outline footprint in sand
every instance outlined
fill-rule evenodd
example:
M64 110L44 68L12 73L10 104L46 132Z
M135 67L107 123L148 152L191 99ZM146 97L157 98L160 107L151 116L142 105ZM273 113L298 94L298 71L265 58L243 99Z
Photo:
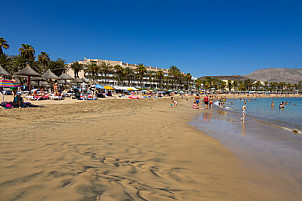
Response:
M111 166L119 167L120 166L119 161L119 159L117 159L109 157L104 157L103 163L106 164L113 165Z

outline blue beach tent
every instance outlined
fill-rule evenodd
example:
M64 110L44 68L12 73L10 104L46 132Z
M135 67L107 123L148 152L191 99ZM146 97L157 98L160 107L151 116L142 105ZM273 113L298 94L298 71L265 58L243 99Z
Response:
M105 89L105 87L99 84L97 84L96 83L95 88L100 89Z

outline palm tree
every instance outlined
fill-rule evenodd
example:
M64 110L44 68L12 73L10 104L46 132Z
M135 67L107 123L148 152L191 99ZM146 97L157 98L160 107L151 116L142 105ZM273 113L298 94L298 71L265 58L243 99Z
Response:
M130 86L132 85L131 82L131 81L134 76L134 73L132 69L128 67L126 67L123 71L123 76L124 74L126 78L127 77L129 87Z
M227 84L225 84L227 83L221 80L220 79L218 83L221 90L222 91L224 91Z
M236 91L238 86L238 81L236 80L234 80L232 84L234 89L234 91Z
M198 93L199 93L202 81L199 77L196 81L195 79L195 86L197 89Z
M165 84L163 87L169 89L170 87L170 77L168 76L164 76L164 79L163 80Z
M2 48L7 49L9 48L9 44L7 42L4 38L0 38L0 57L3 53L3 52Z
M75 78L80 77L78 75L79 71L83 70L83 65L81 64L77 61L73 63L72 63L70 67L71 67L72 70L73 68Z
M228 82L228 90L231 91L232 85L232 81L230 80L226 81Z
M38 61L42 64L43 68L43 72L45 72L46 71L45 66L48 65L48 64L50 60L49 55L45 52L41 52L40 56L39 54L38 57Z
M58 76L60 76L65 70L66 72L67 67L66 66L66 60L60 58L56 59L58 60L50 61L48 65L48 69L49 69L55 74Z
M30 45L26 44L22 44L22 46L23 47L19 48L19 51L21 55L25 60L27 64L33 61L34 59L35 52L34 48Z
M12 58L7 55L3 53L4 54L0 55L0 63L2 67L10 72L9 67L11 67L12 63Z
M183 85L185 82L185 75L184 74L179 72L178 77L177 81L178 80L177 84L178 82L178 89L184 89L180 86L184 86Z
M17 71L22 69L22 68L26 67L26 59L20 55L16 55L18 56L13 56L13 67L15 72L17 72Z
M118 80L118 84L119 86L122 79L123 73L123 68L119 65L115 65L114 68L114 72L115 70L116 77Z
M104 75L105 83L103 84L106 84L107 80L107 74L112 71L112 66L110 64L103 61L103 63L102 61L100 68L101 66L101 71Z
M147 74L148 80L150 84L149 88L151 89L151 84L152 80L154 77L154 72L152 71L148 71L146 72Z
M244 84L246 88L244 89L246 90L250 90L253 84L251 80L250 79L246 79L245 81L244 79Z
M276 90L276 89L278 85L278 83L276 82L272 82L271 84L270 82L271 90L271 91Z
M268 81L265 81L264 83L265 91L267 91L268 87Z
M241 83L238 88L241 92L242 91L246 90L246 85L243 83Z
M185 79L187 83L187 89L190 89L190 83L192 80L192 75L189 73L188 73L185 75Z
M156 76L159 80L160 89L162 89L162 80L164 77L164 72L161 70L159 70L156 75Z
M291 91L292 90L292 86L291 83L287 83L286 85L287 91Z
M261 86L261 82L259 81L258 80L255 84L256 90L258 91Z
M283 92L285 84L286 86L285 82L280 82L279 81L278 86L281 90L282 94Z
M145 66L143 64L139 64L137 68L136 69L138 77L140 81L141 88L143 88L143 84L142 83L144 75L147 71Z
M302 80L298 82L299 90L301 90L302 82Z
M172 83L172 88L174 88L176 82L177 82L180 75L180 69L176 66L172 66L174 65L170 66L169 71L169 75L174 79Z
M298 84L295 83L293 86L295 91L298 89Z
M96 63L90 62L87 67L87 68L86 72L89 73L93 80L93 83L95 83L96 76L97 76L100 70L100 65L99 67Z

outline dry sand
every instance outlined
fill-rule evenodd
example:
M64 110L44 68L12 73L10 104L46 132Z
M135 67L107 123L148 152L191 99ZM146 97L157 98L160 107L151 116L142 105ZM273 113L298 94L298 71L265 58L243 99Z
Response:
M201 200L296 200L297 196L284 191L281 183L275 182L274 178L269 177L250 169L217 141L203 134L187 123L198 113L203 110L192 110L192 100L179 99L179 107L170 107L170 99L113 100L108 99L95 101L77 102L73 104L61 104L47 105L43 108L32 108L5 110L0 110L1 119L0 146L0 201L20 200L29 201L44 200L55 201L82 200L181 200L189 201Z

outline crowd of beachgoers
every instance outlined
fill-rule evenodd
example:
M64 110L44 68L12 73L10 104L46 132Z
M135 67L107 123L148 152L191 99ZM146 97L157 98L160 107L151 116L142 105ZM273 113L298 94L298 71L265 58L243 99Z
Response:
M226 100L230 98L250 98L273 97L297 97L302 95L296 94L287 94L277 93L273 94L265 93L245 93L241 92L235 93L236 92L228 93L217 93L190 91L166 90L139 90L133 87L114 87L106 86L106 89L101 85L89 85L84 82L75 86L68 88L62 85L58 86L58 82L54 82L53 87L47 89L42 87L38 88L34 88L29 91L25 90L22 90L22 87L11 87L10 90L3 90L1 94L3 101L0 105L4 108L17 108L36 107L45 104L50 104L58 102L71 103L80 100L86 101L91 100L96 100L106 98L131 99L154 98L171 97L171 106L177 106L177 101L179 98L183 99L187 99L194 96L193 109L207 109L212 107L214 101L218 101L219 106L223 106Z

